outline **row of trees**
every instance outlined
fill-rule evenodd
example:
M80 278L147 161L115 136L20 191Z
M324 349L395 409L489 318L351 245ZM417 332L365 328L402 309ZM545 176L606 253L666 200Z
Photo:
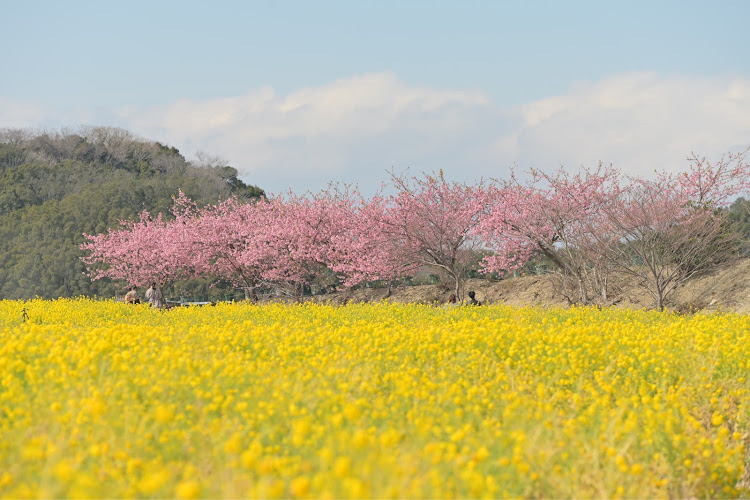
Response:
M152 281L164 283L203 275L231 282L253 299L258 287L271 286L294 293L316 281L349 288L371 280L392 281L427 265L446 278L461 299L467 266L479 250L487 253L481 264L483 272L502 272L519 268L538 258L551 262L562 292L574 303L610 303L617 293L618 279L628 276L649 290L658 308L663 308L668 295L684 280L738 256L740 238L730 225L727 205L750 185L750 169L743 154L726 156L714 163L692 155L689 170L676 174L661 173L654 179L628 178L609 165L573 173L560 170L552 175L533 169L524 182L513 175L508 180L468 185L447 181L441 173L409 178L392 174L392 193L365 199L351 186L335 186L316 194L275 196L249 204L235 198L200 207L182 193L174 199L170 217L142 212L139 221L123 221L122 227L97 235L87 235L85 262L93 279L110 277L140 286Z

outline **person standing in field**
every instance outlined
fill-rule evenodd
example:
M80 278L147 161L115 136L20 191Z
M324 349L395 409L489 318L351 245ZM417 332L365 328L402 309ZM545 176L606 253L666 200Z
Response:
M153 308L160 309L164 307L164 300L162 292L154 281L146 292L145 296L148 302L151 303Z

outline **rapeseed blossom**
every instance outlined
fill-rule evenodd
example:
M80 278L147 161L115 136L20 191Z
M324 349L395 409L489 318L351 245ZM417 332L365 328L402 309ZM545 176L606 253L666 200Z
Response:
M0 301L0 497L248 498L516 498L520 497L631 498L730 498L748 495L750 322L747 316L731 314L672 315L667 313L623 310L513 308L501 306L444 309L421 305L370 304L344 306L222 304L208 308L159 311L104 300Z

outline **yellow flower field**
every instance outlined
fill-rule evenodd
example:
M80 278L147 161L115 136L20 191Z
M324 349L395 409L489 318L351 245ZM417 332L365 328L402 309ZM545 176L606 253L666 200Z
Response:
M499 306L448 309L416 305L222 305L157 312L142 306L83 299L0 303L0 497L354 498L543 497L590 498L724 498L748 496L750 480L750 317L731 314L680 316L665 313L623 310L514 308Z

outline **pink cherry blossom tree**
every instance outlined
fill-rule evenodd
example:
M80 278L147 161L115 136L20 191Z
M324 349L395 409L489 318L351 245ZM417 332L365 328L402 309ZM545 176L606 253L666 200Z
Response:
M483 265L486 272L518 269L537 256L545 256L555 267L563 292L571 301L587 303L592 299L592 290L598 289L606 297L607 268L591 266L589 246L594 240L589 232L607 230L601 222L601 210L617 196L619 174L612 166L606 167L600 164L595 170L582 169L574 175L561 169L553 176L537 170L531 170L528 182L520 182L514 174L508 181L499 181L489 189L490 208L477 227L477 232L495 253L485 259Z
M714 206L721 207L727 206L741 193L747 192L750 187L750 168L746 160L750 147L739 153L728 153L722 156L718 161L712 162L693 153L687 158L690 165L686 172L681 172L677 177L677 183L683 196L693 203L700 204L708 203Z
M194 275L218 278L233 284L244 291L246 298L257 300L257 289L264 284L264 274L275 264L278 249L272 248L266 234L275 222L273 201L264 198L251 203L244 203L234 197L214 205L207 205L186 218L183 227L183 235L186 261Z
M95 236L84 234L88 241L80 246L91 253L81 258L88 267L89 276L94 280L106 277L124 280L128 285L143 286L154 282L163 287L168 283L185 277L190 274L183 257L183 249L179 226L169 222L160 214L155 217L143 210L138 221L120 221L121 227Z
M266 233L266 239L270 242L272 247L279 249L275 265L265 273L266 279L276 284L282 290L286 290L299 300L303 287L310 285L326 271L326 256L331 243L331 238L338 231L337 207L326 195L313 196L309 195L299 196L290 192L284 197L278 197L276 207L274 223Z
M283 242L287 251L276 270L276 280L285 280L296 285L308 285L326 275L331 275L337 283L346 288L368 281L389 277L392 273L387 253L379 246L382 242L382 218L375 217L379 207L378 201L365 201L355 187L347 185L332 185L319 193L300 196L290 193L282 199L279 208L279 222L274 237L276 241Z
M390 292L393 282L417 270L419 263L402 258L403 238L389 223L392 208L389 197L377 195L367 200L360 197L348 212L346 226L335 236L331 248L330 265L343 279L344 286L354 286L365 281L386 281Z
M391 181L396 192L388 198L380 225L383 232L381 251L390 253L392 261L399 261L407 268L426 266L446 275L452 282L457 298L462 299L467 265L471 262L471 251L479 247L482 242L473 234L485 209L485 189L482 182L472 186L446 180L441 171L436 174L425 174L421 177L408 177L392 174Z
M616 203L608 205L603 212L606 218L607 232L596 233L600 255L622 272L632 277L651 294L658 309L663 309L667 298L677 287L693 276L712 270L738 256L739 236L728 224L729 212L723 209L738 195L750 188L750 168L743 154L727 155L714 164L693 154L689 159L691 163L689 170L676 175L662 174L655 180L634 179L622 191Z

